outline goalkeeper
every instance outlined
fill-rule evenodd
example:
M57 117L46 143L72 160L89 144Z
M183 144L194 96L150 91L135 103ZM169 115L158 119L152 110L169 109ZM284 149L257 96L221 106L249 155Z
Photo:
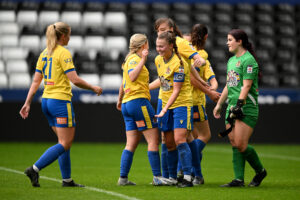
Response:
M233 29L228 33L227 40L227 44L230 52L234 54L234 56L230 58L227 64L227 83L223 90L222 94L213 112L215 118L220 118L221 109L224 102L228 97L228 104L225 121L227 131L220 133L223 137L227 133L232 146L233 154L233 165L235 178L232 182L222 185L222 187L244 187L244 175L245 161L247 161L254 170L256 174L248 186L252 187L259 186L263 179L266 177L267 173L259 159L259 158L254 148L248 144L249 139L257 122L258 116L258 65L256 61L254 52L251 44L248 40L248 36L243 30L237 29Z

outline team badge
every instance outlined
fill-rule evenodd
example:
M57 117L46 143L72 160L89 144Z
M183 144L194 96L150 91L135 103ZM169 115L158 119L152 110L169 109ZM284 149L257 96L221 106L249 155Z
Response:
M169 65L166 70L166 74L170 74L171 70L170 71Z
M247 68L247 73L252 73L253 71L253 66L251 65L250 64Z
M160 76L159 79L160 79L161 87L163 91L167 91L171 90L171 86L169 82L170 82L170 81L166 79L162 76Z
M134 60L133 60L128 64L132 65L136 65L138 63Z
M240 67L241 62L239 60L236 64L236 67Z
M184 68L185 67L181 66L179 68L179 73L184 73Z
M238 85L240 81L240 77L238 73L233 70L230 70L227 75L227 85L230 87L234 87Z

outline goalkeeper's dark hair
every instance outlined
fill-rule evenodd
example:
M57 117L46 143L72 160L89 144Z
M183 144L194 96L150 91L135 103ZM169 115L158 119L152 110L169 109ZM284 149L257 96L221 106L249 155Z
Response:
M181 32L175 22L170 18L160 18L156 20L155 23L154 27L156 32L158 32L158 29L160 25L164 23L168 23L168 26L171 28L173 28L173 31L176 37L177 36L183 37L182 33Z
M163 32L165 33L161 33L158 37L158 39L163 39L167 41L169 43L167 44L172 44L173 46L174 51L175 53L178 57L180 61L181 66L183 66L183 62L181 57L178 51L178 48L176 42L176 37L173 33L169 32Z
M191 34L191 39L192 45L196 47L197 50L201 50L204 49L205 43L205 37L208 33L208 30L206 26L202 24L195 24L192 29Z

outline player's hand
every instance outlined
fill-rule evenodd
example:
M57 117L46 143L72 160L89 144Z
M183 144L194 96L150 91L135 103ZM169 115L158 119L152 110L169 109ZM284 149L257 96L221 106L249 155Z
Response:
M212 91L211 89L209 94L207 94L210 99L216 103L217 103L221 95L222 94L218 92L213 90Z
M121 111L122 109L122 102L118 101L116 105L117 110Z
M97 96L101 95L103 91L101 87L97 86L93 86L93 93L94 91L97 95Z
M199 67L204 66L206 63L205 59L201 58L202 59L195 59L194 62L194 66Z
M217 119L219 119L221 116L221 112L222 106L219 104L217 104L214 109L213 112L214 117Z
M164 114L168 111L166 109L162 109L160 113L157 115L155 115L156 118L160 118L164 116Z
M31 106L27 105L24 104L19 113L23 119L26 119L28 116L30 111L30 107Z
M149 50L148 49L144 49L142 52L142 58L147 59L148 53L149 55Z
M240 119L241 119L245 116L244 115L242 107L244 105L245 101L241 99L238 99L236 106L234 106L230 108L233 115L233 118Z

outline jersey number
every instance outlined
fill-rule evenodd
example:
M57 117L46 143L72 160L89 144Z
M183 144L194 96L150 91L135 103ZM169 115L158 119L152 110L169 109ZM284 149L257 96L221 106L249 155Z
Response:
M42 61L45 61L45 65L44 63L43 69L44 79L47 79L47 76L48 76L48 79L52 79L51 78L52 66L52 57L48 60L47 61L47 57L44 57L43 56ZM48 71L47 70L48 65L48 61L50 62L49 65L49 67ZM46 70L48 73L48 75L47 74L46 74Z

